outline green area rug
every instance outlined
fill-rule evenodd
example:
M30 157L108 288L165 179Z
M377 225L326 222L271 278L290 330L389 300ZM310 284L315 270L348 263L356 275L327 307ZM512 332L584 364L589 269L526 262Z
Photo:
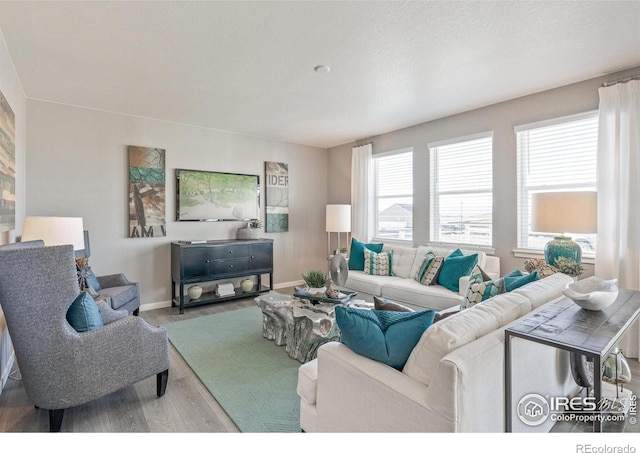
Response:
M273 432L300 432L299 419L299 398L296 393L297 373L300 363L288 357L284 347L262 337L262 313L259 307L249 307L222 313L165 324L171 342L199 378L242 432L258 433Z

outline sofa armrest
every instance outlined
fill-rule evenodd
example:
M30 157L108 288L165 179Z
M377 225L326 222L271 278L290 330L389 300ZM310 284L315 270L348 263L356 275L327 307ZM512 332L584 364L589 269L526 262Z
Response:
M452 427L451 421L444 419L432 410L426 399L426 386L394 368L359 355L340 342L329 342L318 349L318 373L316 403L317 422L315 426L321 432L391 432L450 431Z
M101 287L106 288L131 285L136 283L128 280L126 276L122 273L117 274L113 274L102 276L98 276L97 279L101 286Z

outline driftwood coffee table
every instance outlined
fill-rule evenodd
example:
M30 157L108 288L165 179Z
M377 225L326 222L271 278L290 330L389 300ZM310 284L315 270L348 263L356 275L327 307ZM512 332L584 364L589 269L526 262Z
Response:
M270 340L274 340L275 344L280 346L284 345L286 351L290 357L304 363L316 358L318 348L323 344L332 341L339 341L340 335L335 319L334 310L336 304L326 303L319 303L314 305L307 301L272 291L254 298L256 303L263 311L263 336Z

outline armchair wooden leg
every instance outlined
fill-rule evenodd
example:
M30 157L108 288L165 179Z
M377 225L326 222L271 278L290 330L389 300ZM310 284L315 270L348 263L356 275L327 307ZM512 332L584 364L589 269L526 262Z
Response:
M165 393L167 385L168 379L169 369L157 374L157 395L158 397L162 397Z
M49 410L49 419L50 427L49 432L60 432L64 413L64 409L58 409L56 410Z

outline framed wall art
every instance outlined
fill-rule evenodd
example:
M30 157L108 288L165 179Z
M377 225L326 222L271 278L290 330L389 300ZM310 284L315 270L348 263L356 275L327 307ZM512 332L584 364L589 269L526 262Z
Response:
M265 232L287 232L289 220L289 194L288 187L289 179L288 164L275 162L265 162L266 190L266 211Z
M128 146L129 168L129 237L133 238L150 237L161 237L166 236L166 218L165 214L166 204L165 159L165 149Z

